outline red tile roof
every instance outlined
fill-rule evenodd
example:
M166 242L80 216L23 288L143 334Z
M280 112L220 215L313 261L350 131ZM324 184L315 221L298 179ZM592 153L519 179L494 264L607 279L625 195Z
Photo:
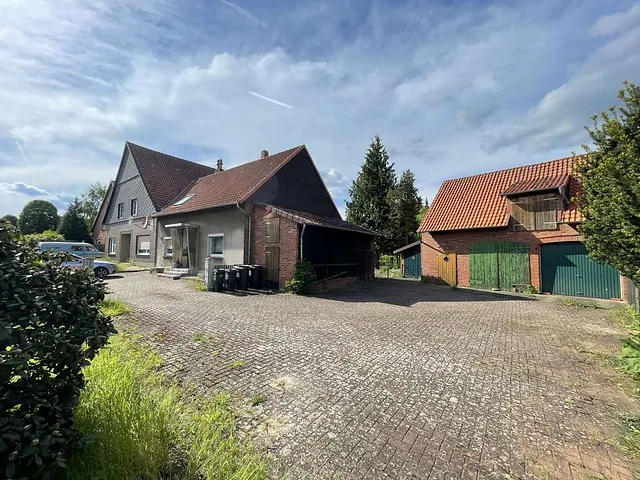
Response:
M442 184L429 209L420 227L418 232L429 232L498 227L506 227L509 221L508 199L502 194L516 188L527 188L538 185L547 187L572 174L575 157L569 157L542 163L519 167L462 178L447 180ZM582 218L572 202L562 216L562 222L578 222ZM581 187L575 177L570 177L569 195L573 196Z
M291 209L287 209L270 205L266 205L267 211L272 212L301 224L344 230L367 234L368 235L378 235L376 232L343 220L339 218L323 216Z
M270 178L287 163L306 147L302 145L223 171L205 176L195 181L189 188L183 189L180 195L176 194L170 204L157 215L167 215L182 212L195 211L243 202L247 200ZM189 195L193 195L190 199L180 205L174 204Z
M569 174L561 174L552 176L521 180L513 184L500 194L502 195L511 196L521 194L546 191L558 189L562 187L566 187L569 182L570 177Z
M133 157L142 180L154 205L158 209L165 207L179 194L196 179L212 173L216 170L211 167L186 160L140 146L127 141L126 143Z

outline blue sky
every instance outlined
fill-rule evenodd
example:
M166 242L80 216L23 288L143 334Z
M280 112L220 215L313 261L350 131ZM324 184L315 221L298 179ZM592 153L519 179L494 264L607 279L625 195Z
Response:
M428 1L312 1L202 0L183 2L164 0L0 0L0 201L0 214L18 213L30 198L48 198L61 208L90 183L114 178L125 139L196 161L214 164L220 156L228 167L257 158L262 148L274 152L305 142L341 210L372 136L380 133L398 173L407 168L415 172L420 193L432 199L443 179L567 156L588 139L583 128L590 116L616 102L615 94L625 78L640 83L640 2L628 1Z

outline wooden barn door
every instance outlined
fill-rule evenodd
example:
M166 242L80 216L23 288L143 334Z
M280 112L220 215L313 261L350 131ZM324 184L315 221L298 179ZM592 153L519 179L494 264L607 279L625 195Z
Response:
M269 288L275 289L279 288L279 270L280 250L280 246L267 246L265 250L265 265L266 287Z
M442 280L449 285L453 286L457 284L457 259L455 253L450 253L448 254L438 254L437 259L438 273L438 277Z

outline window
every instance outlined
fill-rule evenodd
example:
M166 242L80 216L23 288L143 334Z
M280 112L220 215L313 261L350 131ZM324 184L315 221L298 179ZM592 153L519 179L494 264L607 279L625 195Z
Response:
M113 255L117 254L116 253L116 239L114 238L109 238L108 241L108 254Z
M86 250L82 247L84 246L75 245L74 244L71 248L72 251L83 251Z
M213 257L217 257L219 258L223 256L224 246L224 234L211 234L208 236L209 242L209 256Z
M136 237L136 251L137 255L141 255L146 256L150 255L150 235L142 235Z
M119 203L117 206L117 218L120 219L124 217L124 203Z
M138 212L138 209L137 198L131 200L131 215L132 217L137 216Z
M191 194L184 197L172 205L177 206L182 205L188 201L193 197L194 197L194 194Z
M168 236L170 237L164 237L164 256L172 256L173 254L173 250L172 237Z

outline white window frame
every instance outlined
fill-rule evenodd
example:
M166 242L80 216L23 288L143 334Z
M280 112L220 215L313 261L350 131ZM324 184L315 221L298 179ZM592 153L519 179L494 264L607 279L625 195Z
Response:
M212 234L209 234L208 237L207 253L210 258L223 258L224 254L224 233L216 233ZM213 238L222 238L222 253L211 253L211 251L213 243Z
M164 240L164 256L167 257L172 257L173 255L173 247L172 238L173 237L169 236L168 237L164 237L163 242Z
M117 218L120 219L124 217L124 202L122 202L117 204Z
M136 236L136 255L139 256L150 256L150 252L151 248L150 249L151 243L151 235L140 235ZM149 249L147 249L143 250L139 249L139 238L141 237L148 237L149 239Z
M132 199L130 204L131 212L131 216L133 217L137 216L138 212L138 200L139 199L136 198Z
M116 253L117 244L116 239L115 237L109 237L108 240L108 254L111 255L115 255Z

